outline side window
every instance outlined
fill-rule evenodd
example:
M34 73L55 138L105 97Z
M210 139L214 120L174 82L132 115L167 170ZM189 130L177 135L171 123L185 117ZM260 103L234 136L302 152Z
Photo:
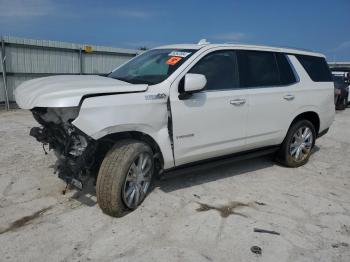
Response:
M189 73L194 73L201 74L205 75L207 79L206 90L221 90L238 88L238 84L236 56L235 51L228 50L219 51L213 52L203 57L200 61L196 63L194 67L190 69Z
M296 82L296 78L294 72L288 59L285 54L281 53L276 53L276 58L280 75L280 84L283 85L287 85L292 84Z
M239 73L240 85L243 87L258 87L273 86L280 85L279 73L275 56L274 52L254 51L238 51L237 53L239 69Z
M312 80L316 82L331 82L332 80L332 76L326 61L323 57L319 57L304 55L295 55L298 60L302 65Z

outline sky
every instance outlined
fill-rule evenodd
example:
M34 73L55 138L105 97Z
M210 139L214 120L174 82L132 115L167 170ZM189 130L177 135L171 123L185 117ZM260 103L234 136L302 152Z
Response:
M145 46L149 48L165 44L184 43L197 43L200 39L204 38L213 43L237 42L241 43L260 44L303 48L324 53L329 61L350 61L350 0L303 0L244 0L235 1L223 0L180 0L176 1L162 0L144 1L90 0L0 0L0 35L50 40L136 49Z

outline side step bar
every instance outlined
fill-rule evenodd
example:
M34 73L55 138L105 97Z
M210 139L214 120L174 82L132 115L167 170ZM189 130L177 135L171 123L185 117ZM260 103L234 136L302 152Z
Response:
M201 171L206 169L211 168L236 162L258 157L275 153L279 148L279 146L274 146L272 147L262 148L262 149L246 151L225 156L221 157L212 158L212 159L203 160L188 164L183 165L165 170L160 176L163 177L170 173L178 175L179 174L185 174L185 173Z

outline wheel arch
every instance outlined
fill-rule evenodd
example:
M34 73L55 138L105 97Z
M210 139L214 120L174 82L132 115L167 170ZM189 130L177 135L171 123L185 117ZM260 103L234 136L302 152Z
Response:
M296 116L293 120L289 127L289 128L296 122L300 120L307 120L311 122L314 126L315 127L316 137L319 133L320 127L320 118L318 114L316 112L312 111L307 111L302 113L301 113Z
M153 137L143 132L139 131L121 131L123 132L119 132L108 134L102 137L97 140L102 151L105 151L104 154L118 141L125 139L133 139L135 140L144 142L149 145L154 153L155 158L158 166L158 168L163 169L164 163L164 159L163 154L160 147L156 141ZM105 149L108 148L107 150Z

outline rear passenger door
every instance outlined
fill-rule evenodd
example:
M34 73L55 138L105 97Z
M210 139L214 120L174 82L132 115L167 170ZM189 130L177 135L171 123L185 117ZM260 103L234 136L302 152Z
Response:
M296 96L297 78L286 55L281 53L258 51L241 50L237 52L238 62L239 68L240 84L242 88L248 88L249 92L249 105L247 123L247 129L246 148L250 149L278 144L283 141L285 134L285 127L289 125L297 106L295 102Z

